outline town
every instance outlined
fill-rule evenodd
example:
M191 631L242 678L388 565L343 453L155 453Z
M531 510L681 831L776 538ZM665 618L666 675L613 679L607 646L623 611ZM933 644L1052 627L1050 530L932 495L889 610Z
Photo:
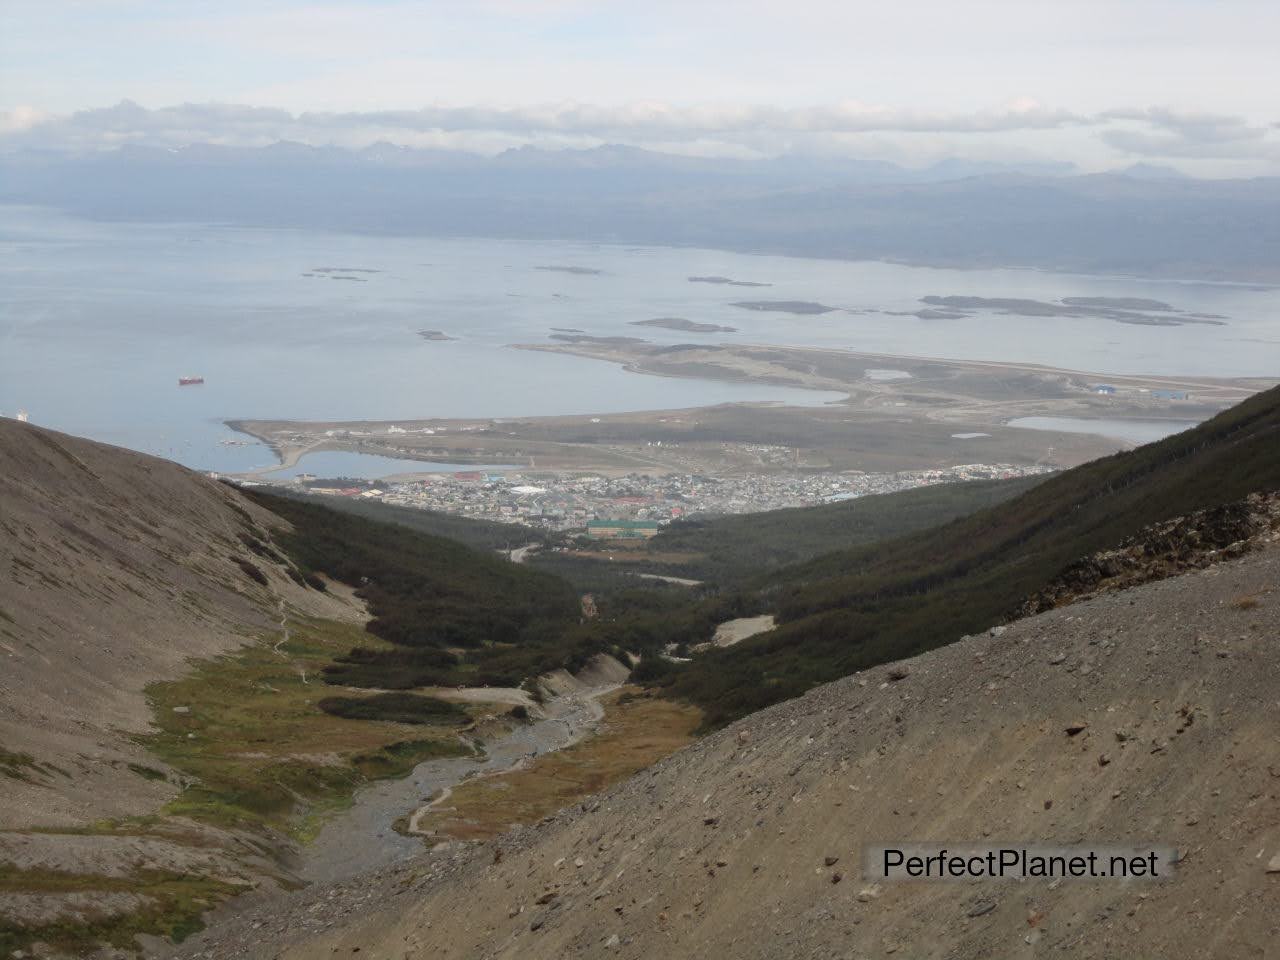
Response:
M314 494L375 499L383 502L487 520L526 525L561 532L585 530L592 536L608 539L651 535L663 524L697 515L738 514L827 503L875 494L889 493L931 484L1020 477L1050 472L1050 467L1001 464L968 464L944 468L887 473L831 472L711 477L691 474L604 476L596 475L463 472L426 474L394 481L334 480L303 474L287 482L289 487ZM607 520L633 521L622 525L602 523Z

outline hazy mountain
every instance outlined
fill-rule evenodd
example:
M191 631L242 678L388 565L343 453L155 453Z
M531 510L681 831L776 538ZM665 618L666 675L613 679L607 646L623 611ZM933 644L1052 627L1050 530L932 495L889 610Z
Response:
M196 220L393 234L459 235L705 246L744 251L956 265L1008 265L1094 272L1260 281L1280 279L1280 180L1209 181L1180 178L1144 165L1122 174L1071 176L1069 168L989 166L950 160L922 170L909 170L878 161L785 157L761 161L674 156L621 146L559 151L520 148L491 157L380 144L358 151L283 142L257 149L201 145L171 150L141 147L84 155L25 153L0 158L0 202L48 205L92 218L132 220Z
M1136 179L1163 180L1179 180L1188 179L1187 175L1170 166L1145 162L1139 162L1131 165L1118 172L1128 177Z

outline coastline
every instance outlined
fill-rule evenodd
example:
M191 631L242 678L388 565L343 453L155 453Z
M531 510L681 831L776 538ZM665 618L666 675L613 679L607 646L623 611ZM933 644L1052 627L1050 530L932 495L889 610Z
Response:
M325 421L228 419L227 426L267 444L282 462L276 467L238 476L266 482L313 451L337 451L403 460L406 474L433 472L413 464L510 465L504 470L533 476L560 473L700 473L715 475L788 469L877 472L955 466L965 463L1045 464L1065 468L1126 447L1112 438L1086 432L1029 430L1009 424L1029 417L1087 421L1198 422L1276 382L1270 379L1099 373L1033 363L953 359L753 343L663 345L596 343L511 344L511 349L564 354L618 365L632 373L656 377L718 380L784 386L840 397L810 406L764 401L602 414L585 413L542 417ZM762 462L752 449L777 443L794 451L789 462Z

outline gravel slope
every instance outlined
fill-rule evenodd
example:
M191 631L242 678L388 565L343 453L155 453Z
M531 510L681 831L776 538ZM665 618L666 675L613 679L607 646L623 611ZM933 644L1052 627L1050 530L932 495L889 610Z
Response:
M365 616L361 606L294 585L279 563L253 553L240 536L281 522L225 486L170 462L0 417L0 723L0 745L49 766L24 769L22 777L0 777L0 829L82 826L103 818L149 813L178 791L173 784L132 773L127 764L158 765L131 737L150 730L150 712L143 690L148 683L185 674L190 660L226 652L278 628L282 600L299 609L347 619ZM241 565L251 565L264 580L257 584ZM0 855L9 841L0 835Z
M1032 956L1210 958L1269 957L1280 953L1280 871L1280 809L1280 548L1273 543L1242 559L1057 609L908 661L846 678L738 722L583 805L489 843L440 851L340 886L314 887L221 924L175 951L182 957L386 958L803 957L1019 958ZM859 877L863 844L898 840L1169 843L1183 852L1178 875L1167 882L1000 882L868 885Z

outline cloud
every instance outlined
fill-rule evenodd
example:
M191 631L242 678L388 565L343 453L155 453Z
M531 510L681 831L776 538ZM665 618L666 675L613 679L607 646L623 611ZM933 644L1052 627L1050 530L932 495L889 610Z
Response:
M852 101L798 108L746 104L674 105L654 100L610 106L575 102L519 106L429 106L418 109L296 113L281 109L222 103L190 103L151 110L127 100L110 107L53 115L22 109L0 116L0 149L99 150L132 144L171 148L203 143L249 148L290 140L316 146L359 148L378 142L489 153L528 143L551 147L586 147L615 142L706 155L773 154L848 145L852 153L869 144L868 137L894 138L899 144L912 140L936 152L940 143L991 144L1016 149L1066 136L1088 139L1127 156L1206 159L1277 158L1277 128L1225 114L1180 112L1160 107L1114 109L1087 115L1021 98L993 109L950 113L913 111Z
M1121 152L1148 157L1217 159L1280 158L1280 143L1273 136L1274 126L1251 123L1241 117L1221 114L1181 112L1160 108L1142 110L1111 110L1101 117L1118 125L1102 130L1099 135L1103 142Z
M764 106L713 106L675 107L661 102L641 102L614 107L573 103L556 105L507 108L475 107L431 107L413 111L381 111L362 113L303 113L298 121L318 129L365 124L410 130L491 130L518 133L551 132L599 136L630 135L677 137L769 132L780 133L929 132L985 132L1055 128L1082 121L1081 117L1066 111L1047 109L1033 103L1023 103L1004 109L963 114L918 113L849 102L831 106L792 109Z
M978 133L1052 129L1085 122L1085 117L1023 101L1006 108L962 114L921 113L848 102L834 105L794 109L765 106L705 106L677 107L655 101L609 106L575 103L512 107L426 107L419 110L291 113L283 110L230 104L186 104L149 110L129 100L115 106L6 124L1 135L11 148L16 144L82 149L131 142L173 147L201 141L249 146L288 138L314 144L349 144L360 136L390 139L431 132L481 132L521 136L550 135L600 138L659 138L671 140L763 135L889 132Z

